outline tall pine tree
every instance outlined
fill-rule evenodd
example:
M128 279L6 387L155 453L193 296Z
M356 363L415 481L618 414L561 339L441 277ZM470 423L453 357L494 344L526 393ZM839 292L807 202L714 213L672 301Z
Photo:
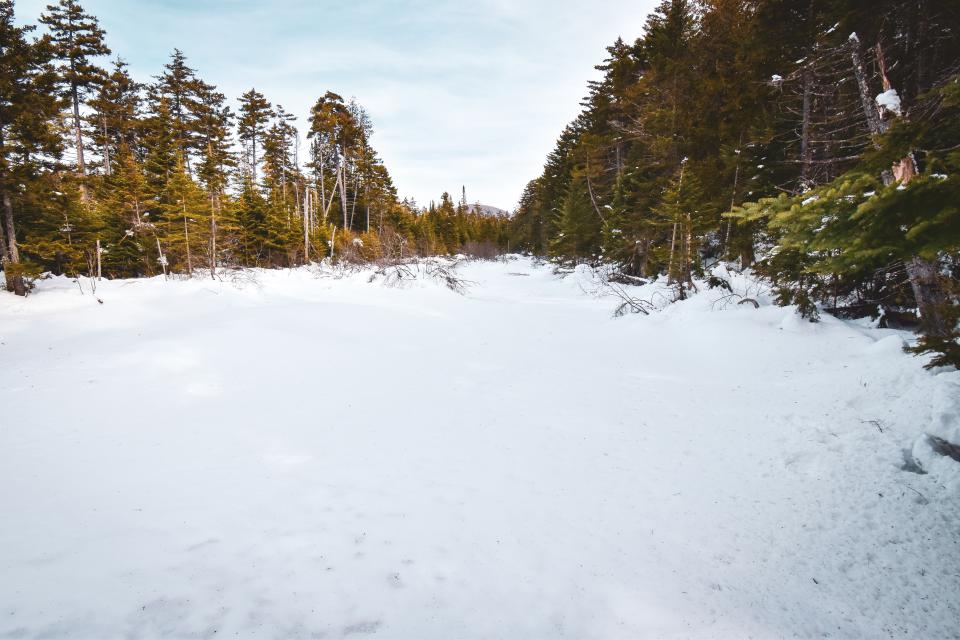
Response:
M85 179L87 172L80 109L87 94L102 83L105 73L91 59L111 54L104 40L105 34L95 17L84 12L82 6L74 0L61 0L57 5L47 5L47 11L39 20L48 27L54 46L55 57L61 62L59 68L64 94L70 101L72 107L77 168L81 182L81 193L84 200L89 199Z

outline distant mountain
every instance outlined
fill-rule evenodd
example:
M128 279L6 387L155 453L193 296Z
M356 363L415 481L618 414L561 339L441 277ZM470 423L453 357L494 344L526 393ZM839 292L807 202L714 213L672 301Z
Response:
M468 211L471 213L478 213L485 216L494 217L508 217L511 215L509 211L501 209L497 207L481 204L472 204L468 205Z

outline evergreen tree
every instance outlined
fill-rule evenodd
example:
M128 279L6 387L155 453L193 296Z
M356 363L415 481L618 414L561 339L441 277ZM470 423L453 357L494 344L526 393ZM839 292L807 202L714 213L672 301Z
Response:
M55 90L56 75L49 64L55 50L50 39L27 40L32 27L17 27L14 22L14 5L12 0L0 0L0 199L3 209L0 230L0 262L3 266L7 289L19 295L26 295L26 285L17 238L16 210L34 185L48 158L58 157L61 151L61 143L53 124L61 106Z
M263 145L264 183L266 187L272 228L274 232L276 244L282 248L286 258L285 263L291 266L297 262L297 254L302 251L304 232L297 197L302 180L296 162L295 154L298 131L293 124L295 118L278 105L274 122L264 134Z
M118 150L114 171L104 179L103 192L98 199L103 227L103 267L106 275L117 277L153 275L157 271L160 254L157 250L158 242L157 229L150 219L149 212L155 205L148 183L132 150L124 143Z
M104 42L105 32L100 28L98 20L93 16L85 13L81 5L74 0L60 0L57 5L47 5L47 11L39 20L49 28L54 46L55 56L61 63L59 68L64 94L72 103L77 168L81 178L81 192L86 200L86 187L82 180L87 174L80 109L86 95L103 81L104 71L92 62L91 58L109 55L111 51Z
M564 199L556 224L558 231L551 250L555 255L574 259L580 257L596 258L600 250L602 226L598 223L597 214L590 200L585 179L572 182Z
M113 72L106 76L100 85L97 96L89 101L89 105L95 111L89 118L94 140L101 150L105 175L110 175L118 155L120 146L125 144L129 148L135 148L138 143L138 134L141 104L140 85L132 79L123 60L119 58L114 62Z
M272 106L265 97L253 88L241 96L239 116L237 121L238 131L238 138L245 148L246 169L249 173L251 181L256 185L258 161L257 153L258 143L261 143L266 131L268 123L273 116Z
M175 144L175 151L181 153L186 160L189 172L190 164L190 155L197 145L197 141L194 136L194 117L200 106L198 94L201 88L194 69L187 65L185 56L181 50L175 48L171 58L164 68L164 72L157 78L157 82L150 88L150 100L154 106L165 100L171 121L171 134Z
M176 133L176 123L173 118L168 99L164 96L158 96L154 94L151 98L149 116L142 121L142 132L141 137L144 149L143 168L147 181L155 193L161 193L174 170L178 157L184 157L184 152L177 146Z
M198 94L197 118L196 127L198 133L200 162L198 168L198 175L205 187L210 206L208 263L211 278L215 278L220 247L218 240L220 228L223 222L223 202L230 169L235 163L231 148L231 128L233 116L229 107L225 104L226 98L211 85L201 82L197 84Z
M264 266L269 259L269 254L272 249L278 248L271 242L272 235L269 223L269 205L249 178L243 182L242 189L237 200L234 214L237 221L239 235L238 242L238 250L244 264L255 266Z
M188 173L182 157L178 157L178 161L162 196L156 223L162 226L162 234L167 247L166 254L171 269L182 271L191 275L196 267L210 262L209 250L212 245L209 237L210 229L211 205L200 186L195 183Z
M348 204L347 185L350 181L349 173L362 138L363 132L342 97L332 92L327 92L312 108L308 137L311 141L311 167L320 191L321 201L324 211L329 210L334 202L335 194L339 193L339 203L343 229L350 229L350 210Z
M191 272L203 264L215 279L219 265L288 266L320 256L352 261L408 257L416 253L463 251L470 244L507 242L502 223L453 206L448 196L423 215L412 201L401 205L389 172L371 144L372 122L362 106L328 91L310 112L311 177L300 172L295 119L279 107L274 114L264 96L252 90L242 97L238 131L244 150L240 174L231 136L234 118L222 92L199 78L178 49L151 85L145 87L131 77L123 60L117 59L109 73L99 71L92 60L109 52L97 22L73 0L63 0L43 17L53 34L34 43L26 42L27 29L13 27L11 1L4 2L4 80L0 146L3 152L0 179L5 204L0 226L3 265L10 287L25 293L24 273L43 269L72 274L100 272L115 277ZM74 107L73 136L78 146L78 172L68 172L58 163L64 134L58 127L60 109L69 103ZM89 171L91 147L102 157L102 176ZM49 61L60 59L60 76Z

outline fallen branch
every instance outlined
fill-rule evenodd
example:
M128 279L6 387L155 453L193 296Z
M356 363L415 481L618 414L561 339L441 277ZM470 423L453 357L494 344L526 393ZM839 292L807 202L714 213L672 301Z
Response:
M928 436L931 446L936 453L960 462L960 446L938 437L930 435Z
M404 260L397 260L382 264L371 275L368 281L372 282L380 276L388 286L395 286L405 281L414 281L425 277L442 283L449 289L461 295L465 294L468 286L475 283L461 278L456 273L457 261L448 265L438 260L413 258Z

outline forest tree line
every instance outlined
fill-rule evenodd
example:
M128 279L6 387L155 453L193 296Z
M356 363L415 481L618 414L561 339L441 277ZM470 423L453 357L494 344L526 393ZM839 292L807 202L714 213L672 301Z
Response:
M581 114L563 131L540 176L528 184L511 227L512 246L564 260L613 262L627 275L644 278L666 275L681 299L719 259L753 268L774 280L778 302L797 305L802 313L815 321L821 308L845 317L878 317L883 326L922 328L921 350L938 352L934 364L960 363L957 326L960 284L960 4L931 0L664 0L648 18L643 36L631 44L618 39L601 65L602 79L591 83Z
M13 0L0 0L0 256L8 290L24 296L32 278L43 272L128 277L206 272L213 278L221 268L294 266L328 258L362 261L472 251L489 254L505 241L505 224L501 218L478 215L464 202L455 202L448 194L424 209L405 199L400 202L389 172L371 144L373 129L370 117L358 103L328 91L316 101L307 118L305 151L294 116L253 88L239 97L236 113L218 88L202 79L179 49L155 78L145 84L133 78L121 57L113 58L99 21L74 0L58 0L38 18L43 28L16 25Z

